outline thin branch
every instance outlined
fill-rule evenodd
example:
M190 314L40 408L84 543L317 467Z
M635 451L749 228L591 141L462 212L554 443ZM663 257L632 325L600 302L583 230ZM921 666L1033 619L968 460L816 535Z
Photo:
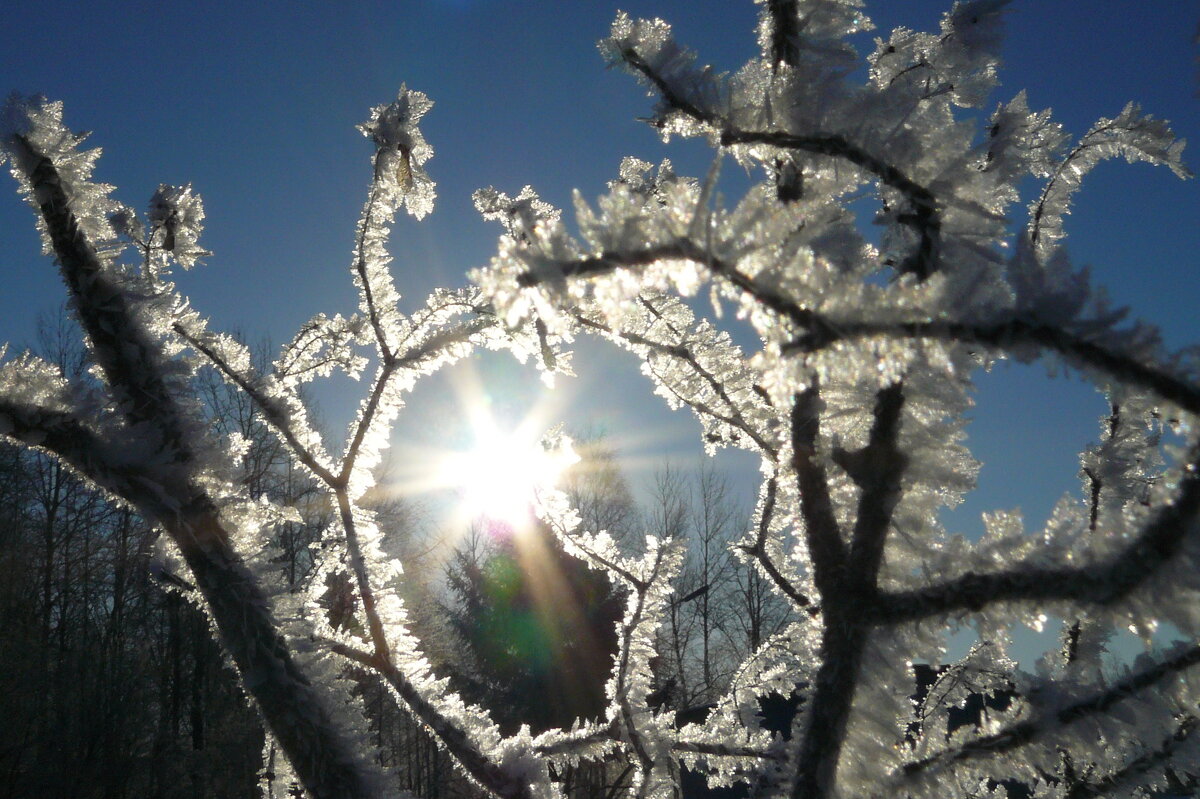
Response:
M766 482L766 494L754 545L742 547L743 551L755 557L773 583L798 607L806 611L812 617L819 613L819 606L814 605L808 597L799 591L795 587L782 573L766 551L766 541L769 533L771 519L774 513L778 488L777 478L773 476Z
M377 163L367 204L357 237L354 269L361 284L368 317L379 348L381 360L386 363L393 357L392 351L387 341L378 309L376 305L370 280L370 274L366 261L366 238L376 206L379 201L378 168L379 151L375 157Z
M638 728L634 710L630 702L628 683L632 650L632 637L640 624L645 610L646 594L656 578L666 550L660 548L656 553L656 557L648 579L636 588L635 606L628 622L622 625L613 694L620 711L621 721L630 745L640 765L642 777L638 795L644 795L654 762L644 737Z
M783 348L785 352L812 353L826 348L838 341L880 336L975 343L1002 350L1011 349L1022 344L1035 344L1075 359L1114 378L1151 391L1193 414L1200 415L1200 388L1143 360L1111 350L1060 328L1019 319L985 325L956 322L921 321L886 323L863 321L831 322L808 310L807 314L815 322L805 335L797 338Z
M1033 208L1029 224L1030 240L1036 248L1040 241L1042 230L1042 223L1048 201L1056 185L1062 178L1067 169L1071 168L1078 176L1079 170L1073 168L1075 160L1087 151L1106 143L1105 141L1094 141L1093 136L1107 132L1113 129L1115 120L1109 120L1109 124L1098 127L1088 133L1058 164L1053 174L1044 186L1037 202Z
M835 331L824 331L824 320L814 312L798 305L789 297L757 282L737 269L735 265L726 262L686 238L632 252L607 251L559 265L559 273L565 277L590 277L603 275L621 269L650 266L661 260L687 259L705 267L713 274L724 278L764 307L786 318L799 327L809 330L817 327L824 335L837 336ZM530 271L519 274L516 282L523 287L533 287L545 282L541 274Z
M388 383L393 375L406 368L414 368L441 355L444 350L455 345L469 342L472 337L495 322L483 317L477 317L459 326L438 332L399 356L394 356L381 363L369 396L344 454L340 471L336 478L335 487L347 486L368 432L380 408Z
M941 614L967 610L976 612L997 602L1063 600L1106 605L1118 601L1145 582L1160 567L1178 553L1200 508L1200 478L1193 465L1183 478L1180 491L1174 502L1163 507L1136 538L1103 564L1073 568L1044 569L1031 563L1019 563L1003 571L981 574L970 572L958 578L923 589L881 594L875 604L877 624L909 622Z
M373 587L363 554L352 506L345 489L339 489L335 493L344 534L351 568L354 574L369 632L376 656L388 663L391 659L391 652L382 621L379 615Z
M1180 672L1200 664L1200 644L1183 650L1173 657L1113 684L1106 689L1045 715L1014 723L994 733L974 739L957 748L943 751L905 765L903 771L906 776L942 768L958 762L982 758L990 758L1033 742L1043 733L1049 733L1069 724L1091 716L1107 713L1114 705Z
M552 757L567 755L573 755L585 758L588 756L579 750L603 744L624 745L617 737L618 732L616 722L612 722L605 727L594 731L584 736L570 738L551 744L534 747L536 753L543 756Z
M250 399L263 415L264 420L282 436L297 459L328 485L335 485L336 478L297 437L290 424L289 414L259 388L253 381L237 371L214 349L201 341L177 321L172 328L189 346L206 357L211 364Z
M668 353L685 361L696 373L700 375L726 406L734 417L729 421L721 420L747 433L763 453L768 455L770 460L775 461L778 455L777 448L765 440L745 419L727 391L725 383L719 380L701 364L691 349L680 345L678 353L673 351ZM679 340L687 338L685 331L680 330L662 315L660 310L647 300L644 296L639 296L639 303L658 319L664 323Z
M547 520L555 530L557 535L570 541L571 545L578 549L589 560L610 572L619 576L639 591L644 591L649 584L646 580L639 578L630 571L611 559L606 558L580 542L578 538L565 529L554 520Z
M678 399L700 413L745 433L768 459L775 462L779 450L750 425L729 396L724 384L702 366L690 348L683 344L669 344L658 342L636 333L614 330L611 326L588 318L577 311L573 316L580 325L610 335L632 344L645 347L655 352L672 357L686 365L703 380L728 409L728 413L723 413L700 401L682 395L671 386L666 386Z
M754 747L733 745L721 743L684 741L680 740L671 744L674 752L697 754L713 757L757 758L770 761L782 761L786 758L781 754Z
M446 718L424 698L401 671L389 660L339 642L329 642L331 651L382 676L408 709L447 750L465 772L487 790L501 799L528 799L533 796L532 786L513 779L500 768L482 755L463 730Z
M1200 721L1193 716L1185 716L1171 736L1165 739L1161 747L1133 760L1121 769L1093 782L1080 780L1067 790L1064 799L1087 799L1104 795L1118 789L1131 778L1143 774L1168 761L1175 751L1188 741L1200 726Z
M392 360L381 364L372 385L371 391L360 415L349 443L346 448L339 472L332 485L339 493L349 485L350 478L369 429L381 405L390 377L398 370L396 365Z

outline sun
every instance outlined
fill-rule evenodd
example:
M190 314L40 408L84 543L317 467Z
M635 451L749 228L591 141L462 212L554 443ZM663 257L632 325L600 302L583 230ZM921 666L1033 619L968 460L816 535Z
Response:
M528 423L511 430L503 430L485 416L475 419L473 441L467 450L450 454L443 464L443 480L459 493L459 513L473 520L480 519L518 529L529 524L533 517L533 508L539 492L554 485L563 471L578 460L565 436L537 436Z

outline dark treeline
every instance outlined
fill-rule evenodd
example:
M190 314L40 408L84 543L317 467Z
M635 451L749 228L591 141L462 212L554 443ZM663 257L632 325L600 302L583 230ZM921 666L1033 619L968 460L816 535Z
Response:
M211 638L205 617L185 599L156 585L149 564L156 534L128 510L111 505L48 457L0 447L0 668L0 796L15 798L242 797L260 765L262 734Z

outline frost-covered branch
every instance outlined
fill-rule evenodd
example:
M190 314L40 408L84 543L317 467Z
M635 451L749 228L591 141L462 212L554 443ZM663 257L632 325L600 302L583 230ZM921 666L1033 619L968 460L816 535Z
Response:
M1126 789L1137 780L1171 762L1180 750L1195 745L1195 734L1200 726L1200 721L1194 716L1188 715L1181 720L1173 734L1164 740L1159 748L1140 756L1114 772L1099 779L1078 780L1066 790L1066 799L1085 799L1113 794ZM1190 774L1187 782L1194 783L1196 777Z
M221 374L228 381L235 385L252 400L265 420L284 440L295 457L327 485L332 485L336 479L324 461L302 440L296 429L307 429L307 421L295 419L295 409L269 395L268 390L259 377L248 369L238 369L219 349L216 341L205 341L178 322L173 325L174 332L191 347L206 358Z
M1118 381L1129 383L1154 393L1192 414L1200 414L1200 387L1153 362L1089 340L1086 336L1055 326L1019 319L1011 319L994 323L923 321L878 322L866 320L837 321L815 318L808 333L787 343L783 349L788 352L815 353L838 342L877 337L919 340L923 339L981 345L1001 351L1018 350L1029 345L1036 345L1058 353L1071 361L1106 374Z
M1039 254L1047 255L1065 235L1061 218L1068 212L1072 196L1081 186L1084 176L1102 160L1122 156L1129 162L1141 161L1167 166L1179 177L1190 177L1192 173L1182 164L1183 141L1177 141L1166 122L1142 114L1137 104L1130 102L1114 119L1101 119L1056 166L1038 198L1030 207L1029 236Z
M859 147L842 135L824 133L796 134L785 131L757 131L740 129L710 108L703 108L678 91L673 84L661 75L632 47L619 47L619 56L632 70L641 75L660 93L668 111L682 112L705 128L714 130L722 147L764 145L773 149L798 151L840 159L855 165L905 196L913 209L896 217L897 221L911 228L918 236L918 246L896 267L898 272L914 274L919 280L925 279L937 269L936 250L941 224L936 199L931 191L912 180L897 167ZM771 12L774 17L797 13L797 3L772 4ZM775 28L781 32L771 46L784 45L787 58L786 41L790 39L786 24Z
M1053 734L1067 725L1111 711L1116 704L1136 698L1139 693L1200 664L1200 646L1193 646L1184 649L1171 657L1115 683L1103 690L1086 697L1057 707L1051 706L1027 719L1005 727L993 733L975 738L954 749L949 749L905 765L903 771L907 777L933 769L943 768L958 762L994 757L1009 750L1027 745L1045 735Z
M138 322L125 286L114 280L86 231L82 229L62 177L50 153L45 151L26 133L10 133L7 143L15 168L26 182L29 199L39 212L62 274L75 303L79 320L91 344L93 356L117 395L116 400L122 414L133 424L147 423L162 439L156 445L167 452L183 444L184 431L160 368L157 346Z
M403 703L435 736L449 751L471 778L488 791L505 799L517 799L533 796L533 786L522 783L480 754L477 748L457 724L452 722L439 712L397 667L391 664L386 656L368 653L338 642L331 642L331 650L351 661L381 675Z
M145 476L115 486L103 468L86 474L133 505L151 522L162 526L180 551L216 625L224 645L273 735L281 742L313 797L365 797L373 794L376 771L352 749L326 698L319 694L282 635L266 595L231 544L231 535L217 501L202 481L199 461L206 456L200 424L189 419L177 396L161 343L152 333L154 301L120 283L108 255L97 248L96 242L107 244L105 229L94 220L106 208L105 189L88 182L93 158L79 157L78 142L61 124L61 105L13 98L6 111L6 120L17 129L4 131L3 149L36 210L74 301L74 309L88 339L92 357L101 368L112 407L137 434L128 455ZM81 470L98 466L71 450L80 445L96 445L98 454L106 450L98 441L56 442Z
M153 483L137 465L122 461L113 455L111 443L94 429L76 418L74 414L59 409L24 403L8 396L0 399L0 432L8 438L49 452L83 476L115 495L141 505L153 491Z
M762 305L801 327L820 326L821 320L809 310L800 306L794 300L742 273L734 266L715 256L690 239L681 239L642 250L605 252L551 265L541 265L542 272L525 271L517 275L517 285L526 288L535 288L549 280L549 275L586 278L609 274L617 270L649 266L666 261L685 259L709 269L713 274L721 276Z
M1119 600L1153 577L1157 570L1179 554L1188 541L1200 512L1200 475L1196 474L1197 465L1193 464L1182 480L1178 495L1173 502L1161 508L1134 539L1100 563L1071 567L1045 568L1036 563L1019 563L1008 569L991 573L968 573L954 579L915 591L883 593L878 599L879 621L885 623L905 622L964 610L979 611L992 604L1015 601L1047 601L1058 600L1105 605Z
M646 359L653 370L654 355L665 356L672 364L681 363L687 370L685 379L673 379L674 368L654 372L661 384L679 403L691 407L702 419L709 418L719 426L729 428L735 439L739 434L747 436L769 460L777 458L778 445L757 425L751 422L742 408L745 401L735 401L730 391L742 388L731 384L738 382L726 363L711 367L707 364L717 360L710 341L700 335L694 345L685 332L677 329L649 300L642 298L638 302L654 320L662 323L668 334L665 342L651 337L648 329L645 334L629 329L616 329L602 319L594 319L579 312L574 313L575 321L583 328L607 335ZM694 390L693 376L700 378L712 400ZM725 437L717 429L705 433L710 443L723 442ZM726 353L728 361L741 362L740 352ZM698 352L701 346L710 349L703 363ZM761 405L761 399L751 391L750 397ZM719 375L715 369L724 368ZM761 412L761 407L753 409Z
M844 739L870 623L868 609L875 590L885 539L899 492L905 458L896 446L905 394L901 383L877 391L874 419L867 445L861 451L834 456L860 487L859 512L848 551L832 512L826 478L815 462L814 443L818 434L816 418L819 395L815 386L798 395L794 409L794 463L801 482L800 490L815 583L821 594L822 620L825 626L821 646L822 663L814 681L809 722L798 747L794 798L825 794L832 789L839 755Z
M740 545L741 549L754 558L776 587L798 607L813 615L819 612L819 607L814 605L810 599L796 588L792 581L785 577L768 551L768 539L776 509L778 486L778 478L773 476L766 481L755 527L755 537L753 543Z
M820 423L821 400L819 387L814 379L814 384L795 394L791 415L791 465L796 475L800 498L800 508L804 523L804 531L812 561L813 580L823 599L835 594L845 574L847 555L844 537L835 513L825 466L817 452Z

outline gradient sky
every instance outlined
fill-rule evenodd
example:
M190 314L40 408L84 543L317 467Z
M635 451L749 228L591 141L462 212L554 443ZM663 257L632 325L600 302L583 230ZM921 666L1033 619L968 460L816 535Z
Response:
M355 224L370 175L371 144L353 129L372 105L391 101L402 81L436 101L421 127L437 153L427 168L438 183L439 207L424 223L400 219L393 238L398 284L414 305L435 285L463 285L465 272L491 257L498 229L478 218L469 199L474 188L491 185L513 194L529 183L554 205L567 206L574 187L595 198L615 176L622 155L672 159L681 173L704 175L710 152L693 142L663 146L651 129L635 121L651 104L633 78L605 68L594 46L620 7L636 16L660 16L675 24L679 38L720 69L734 69L755 52L755 6L748 0L427 0L335 4L307 3L10 2L0 29L0 87L64 100L69 127L96 131L91 142L105 149L98 173L126 203L142 206L159 183L192 183L205 200L208 227L200 242L214 253L207 264L177 281L215 326L281 342L317 311L353 313L357 302L347 271ZM1200 143L1200 82L1195 61L1200 3L1189 0L1028 0L1011 5L1003 84L988 110L1026 87L1032 108L1052 107L1070 132L1081 135L1097 117L1116 115L1129 99L1173 122L1176 133ZM1157 322L1175 347L1199 341L1200 192L1195 181L1181 182L1165 170L1108 162L1089 178L1067 222L1069 251L1138 316ZM1077 487L1078 449L1096 436L1104 404L1095 392L1073 379L1046 380L1039 369L1001 368L983 379L970 444L985 466L977 496L953 520L965 531L983 509L1021 507L1036 526L1062 492ZM644 486L667 455L691 464L699 449L691 417L667 412L630 361L588 346L576 380L564 381L552 407L573 426L605 430L628 457L633 482ZM34 233L31 212L9 190L0 194L0 341L32 342L36 318L61 302L61 286ZM518 416L534 401L531 374L493 360L420 386L397 433L401 460L440 440L462 439L453 386L482 381L500 414ZM890 0L867 7L882 36L895 25L932 30L948 2ZM756 468L747 458L722 459L746 503L754 497ZM348 411L339 389L320 394L325 416L339 423ZM1194 169L1200 158L1184 151Z

